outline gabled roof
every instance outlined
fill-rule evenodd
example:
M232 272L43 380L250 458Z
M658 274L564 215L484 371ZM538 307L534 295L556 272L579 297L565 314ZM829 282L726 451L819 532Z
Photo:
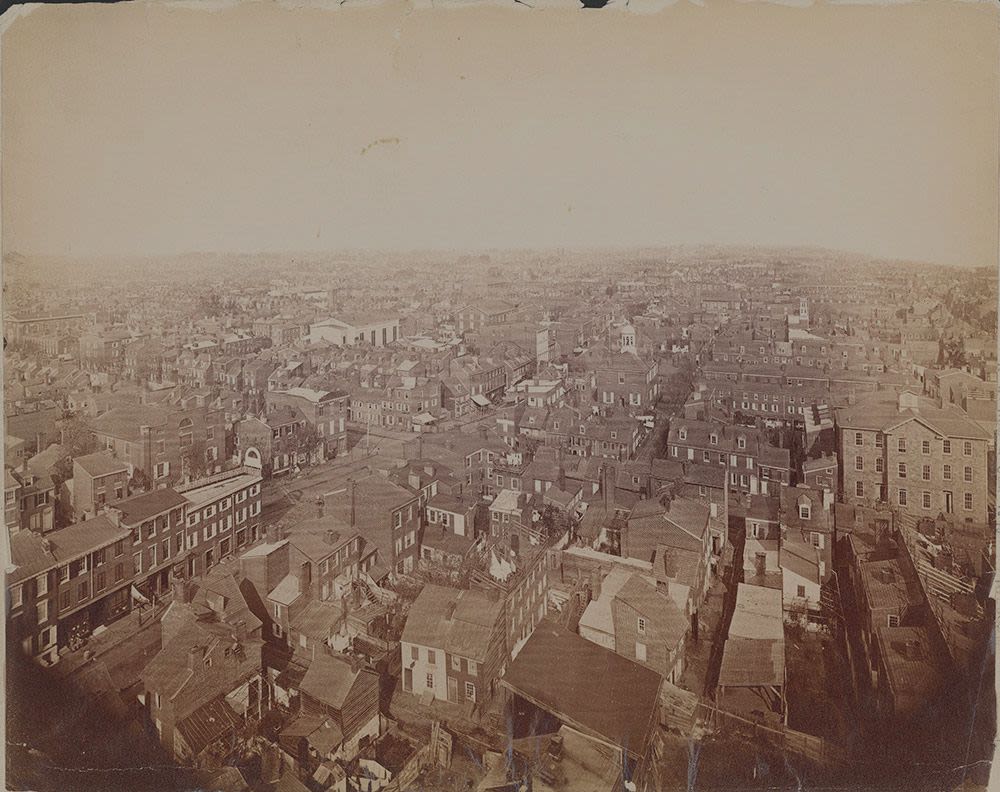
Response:
M239 652L232 651L238 645L233 635L217 625L208 624L202 625L190 614L174 635L146 667L141 674L146 690L172 699L176 718L181 719L218 696L225 696L260 670L262 641L250 638L239 643ZM190 658L190 651L199 647L202 653Z
M775 639L759 639L740 637L730 637L725 643L718 683L720 687L746 687L781 686L785 685L784 674L784 641Z
M837 422L843 429L863 429L883 431L891 431L910 421L918 421L934 432L942 436L985 440L989 440L989 434L958 410L940 408L929 399L916 398L916 408L907 407L900 410L898 396L879 393L871 396L850 407L837 409Z
M41 572L76 559L88 553L109 545L130 535L130 530L115 526L107 517L101 515L46 534L44 537L31 531L20 531L10 537L11 562L15 568L7 574L7 583L16 583Z
M93 426L96 433L132 442L141 442L140 426L162 426L168 422L170 411L166 409L147 405L134 405L113 408L93 421Z
M655 640L674 648L684 637L689 625L686 616L677 606L674 600L656 587L656 582L643 575L633 574L614 596L615 600L625 603L643 616L652 628L651 632Z
M123 472L127 472L128 468L126 464L104 452L99 452L74 458L74 464L78 464L84 471L92 477L98 477Z
M503 606L501 601L491 599L478 591L457 589L427 584L411 606L401 639L405 642L438 649L483 663L487 658L489 645L495 631L498 618Z
M515 693L552 714L571 727L603 739L625 750L633 757L645 755L658 711L662 676L653 670L583 638L548 620L543 619L508 667L501 683Z
M292 546L312 561L318 562L332 555L352 540L359 537L359 533L351 529L349 525L333 516L326 516L304 520L288 529L286 538Z
M313 698L338 710L342 709L349 693L360 671L353 670L349 660L334 656L324 652L318 652L309 667L299 685L299 689Z

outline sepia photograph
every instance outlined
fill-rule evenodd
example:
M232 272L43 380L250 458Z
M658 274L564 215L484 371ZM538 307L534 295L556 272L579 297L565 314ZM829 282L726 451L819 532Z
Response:
M133 2L12 4L0 17L0 218L4 475L4 789L38 792L982 792L994 786L998 267L1000 263L1000 9L979 0L137 0Z

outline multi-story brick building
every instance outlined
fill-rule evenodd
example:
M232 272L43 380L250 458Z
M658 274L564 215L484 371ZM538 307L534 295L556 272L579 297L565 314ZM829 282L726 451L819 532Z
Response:
M916 515L933 517L942 514L949 520L985 526L988 522L989 475L988 453L991 437L978 425L955 409L942 409L929 400L905 391L897 396L886 394L860 401L854 406L837 411L842 500L862 505L884 500L894 508Z
M350 396L345 392L337 390L329 391L303 387L293 387L286 390L268 392L265 397L268 411L284 406L297 409L301 412L308 424L313 427L321 439L321 448L324 458L334 457L347 451L347 439L345 421Z
M11 537L11 568L7 571L8 631L28 655L46 664L57 662L59 650L90 634L97 626L108 623L128 612L131 604L128 589L133 579L131 554L127 550L129 531L102 515L53 532L43 537L33 532L23 531Z
M769 445L758 430L744 427L732 427L709 422L684 420L675 422L670 428L668 436L668 458L690 464L719 466L728 469L730 488L751 494L777 492L781 485L790 483L790 451Z
M182 573L189 578L206 574L219 562L258 540L261 535L261 473L255 468L244 467L235 469L186 485L178 485L174 490L184 501L185 553Z
M187 503L186 499L170 487L138 495L116 503L108 509L107 516L130 533L129 547L136 586L147 597L169 592L171 585L171 570L181 561L185 548L184 526Z
M196 449L205 459L198 464L201 468L213 472L219 469L225 456L225 423L222 411L209 408L202 396L180 404L165 406L139 405L113 408L94 421L94 430L99 445L130 466L130 470L138 468L151 478L157 487L183 479L194 467L190 449Z
M351 389L348 414L348 419L357 423L375 426L385 426L408 430L417 416L425 412L438 413L442 399L440 380L418 380L414 378L405 378L401 381L383 388L357 386Z
M5 479L5 526L8 532L16 532L19 528L19 501L17 495L21 483L14 477L10 468L4 467Z
M72 513L77 519L98 514L107 505L127 497L129 476L128 465L102 451L74 458L73 465Z
M470 330L475 330L485 326L503 324L510 321L514 313L514 307L507 303L500 300L484 300L461 308L456 315L456 323L460 333Z
M587 364L594 374L594 383L598 403L604 408L616 408L635 414L651 411L659 396L658 367L655 360L645 360L633 351L613 352L598 349L589 356Z
M360 535L366 543L378 547L379 564L391 568L391 575L410 573L414 569L419 558L423 518L419 495L391 481L387 478L376 474L350 483L346 489L326 496L326 510Z
M19 469L8 468L5 489L5 508L8 513L8 526L12 531L25 530L40 533L51 531L54 527L55 499L55 484L50 475L31 469L26 461ZM17 508L17 518L14 522L12 518L15 504ZM8 500L11 492L14 496L12 501Z
M507 379L507 373L502 361L489 358L466 355L451 360L449 364L450 375L466 387L474 406L481 408L488 406L489 402L499 400L503 395Z
M298 524L290 531L288 536L292 554L291 563L298 569L304 564L309 564L308 584L311 598L322 601L339 600L351 591L351 584L364 571L361 566L365 542L358 532L350 530L349 526L335 519L327 517L308 520Z

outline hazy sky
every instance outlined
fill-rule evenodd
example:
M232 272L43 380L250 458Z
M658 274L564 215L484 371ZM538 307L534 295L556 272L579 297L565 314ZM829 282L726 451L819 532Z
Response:
M682 3L654 14L480 6L416 11L406 3L331 11L251 4L214 12L189 7L131 4L44 7L13 23L2 40L3 250L42 254L154 254L192 251L570 247L714 242L817 245L945 263L996 265L998 208L997 15L993 4L937 3L879 7L823 5L805 8L708 0L708 8Z

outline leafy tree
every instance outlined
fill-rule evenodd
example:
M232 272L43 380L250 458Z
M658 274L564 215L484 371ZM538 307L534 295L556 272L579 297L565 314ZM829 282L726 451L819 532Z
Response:
M939 356L939 360L944 367L953 368L960 368L967 363L962 339L955 337L951 337L940 342Z
M129 482L129 488L130 492L143 491L148 491L152 489L153 485L152 480L146 472L137 467L135 467Z
M198 479L205 475L208 471L208 466L206 456L206 446L203 441L197 440L190 445L184 448L181 454L182 468L185 473L192 479Z
M60 432L61 438L60 443L71 457L77 457L92 453L97 450L96 436L87 422L75 415L70 414L61 421Z
M307 423L299 427L293 438L293 450L296 455L306 455L311 460L313 455L318 449L322 442L322 437L313 425Z
M543 507L541 515L540 524L546 536L550 538L561 535L568 527L565 515L559 510L550 504Z
M73 462L70 456L66 454L56 461L51 470L51 476L55 485L58 490L62 483L73 477Z

